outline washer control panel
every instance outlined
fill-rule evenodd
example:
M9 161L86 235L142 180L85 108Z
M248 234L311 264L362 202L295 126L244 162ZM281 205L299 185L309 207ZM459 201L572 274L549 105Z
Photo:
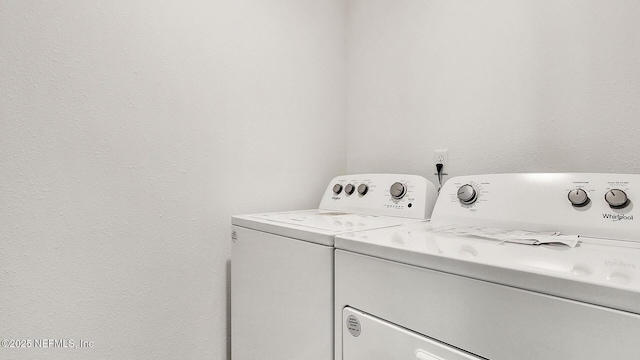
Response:
M422 176L401 174L358 174L352 175L339 176L333 179L328 186L323 197L319 208L325 210L352 212L373 215L405 217L415 219L429 219L433 210L438 193L436 187L429 181Z
M432 222L436 223L504 228L513 228L534 231L560 231L571 234L635 241L640 242L640 219L636 220L634 202L640 195L640 174L562 173L531 173L529 174L497 174L466 176L451 178L443 187L432 216Z

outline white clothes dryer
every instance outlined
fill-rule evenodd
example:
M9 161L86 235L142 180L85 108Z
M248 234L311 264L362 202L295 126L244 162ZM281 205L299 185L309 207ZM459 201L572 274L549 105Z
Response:
M318 209L237 216L232 217L231 300L231 351L233 360L333 360L334 266L334 237L340 233L397 226L418 221L424 221L430 217L437 195L436 187L423 177L411 175L375 174L338 176L330 182L323 196Z
M443 187L429 223L419 223L393 228L339 235L336 239L335 271L336 311L336 360L379 360L393 358L432 360L468 359L517 360L559 359L566 360L605 359L640 359L640 224L634 202L640 200L640 175L604 174L496 174L452 178Z

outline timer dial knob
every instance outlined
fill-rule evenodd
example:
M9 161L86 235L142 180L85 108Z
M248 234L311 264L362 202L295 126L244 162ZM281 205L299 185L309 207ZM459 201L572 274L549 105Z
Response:
M398 200L404 197L407 191L405 185L399 182L396 182L390 186L390 194L393 199Z
M335 184L333 187L333 191L335 195L341 194L339 193L341 192L343 188L341 184Z
M344 189L344 190L347 195L352 195L355 190L355 188L353 184L347 184Z
M359 194L365 196L368 191L368 185L364 184L360 184L357 189L357 190Z
M568 199L573 206L576 207L581 207L586 205L590 202L587 192L584 190L579 188L573 190L568 193Z
M629 200L626 194L623 190L617 189L612 189L605 194L605 200L609 205L610 207L615 208L623 208L627 206L629 202Z
M457 196L459 200L462 204L468 205L472 204L477 200L478 196L478 194L476 190L473 186L469 184L465 184L459 188L457 192Z

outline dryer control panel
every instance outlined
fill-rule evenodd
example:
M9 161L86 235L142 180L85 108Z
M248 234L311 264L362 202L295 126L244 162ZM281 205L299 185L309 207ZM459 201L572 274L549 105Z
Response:
M355 174L335 177L329 184L322 198L319 208L323 210L341 211L383 216L392 216L416 219L429 219L436 201L438 193L436 187L423 176L400 174Z
M443 187L432 216L432 222L436 223L517 229L536 231L557 231L584 236L588 236L640 242L640 219L635 215L634 202L640 202L640 174L566 173L525 173L523 174L497 174L464 176L451 178Z

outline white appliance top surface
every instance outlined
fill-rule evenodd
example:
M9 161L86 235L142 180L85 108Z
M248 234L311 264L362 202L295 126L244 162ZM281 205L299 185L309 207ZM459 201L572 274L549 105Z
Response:
M346 232L350 232L405 224L413 220L403 218L347 213L315 209L311 210L246 215L245 218L253 220L258 228L263 223L268 223L277 224L282 227L287 227L301 229L306 229L310 231L333 235Z
M331 246L334 244L334 238L337 234L402 225L413 222L420 221L406 218L347 213L317 209L307 210L235 216L231 219L233 224L257 230Z
M431 269L633 312L640 314L640 225L634 217L634 202L640 191L640 175L608 174L499 174L457 177L447 181L440 193L430 223L416 223L401 227L340 235L335 239L337 248ZM571 202L579 189L588 199L586 203L575 207ZM617 200L622 191L628 199L624 206L611 207L608 202ZM473 201L465 203L460 198Z
M426 268L563 297L634 312L640 314L640 243L581 237L575 247L561 244L528 245L487 238L469 233L456 235L450 226L440 227L424 222L398 227L338 235L335 244L336 248ZM497 229L477 228L473 230L492 232ZM466 232L469 228L459 227Z

